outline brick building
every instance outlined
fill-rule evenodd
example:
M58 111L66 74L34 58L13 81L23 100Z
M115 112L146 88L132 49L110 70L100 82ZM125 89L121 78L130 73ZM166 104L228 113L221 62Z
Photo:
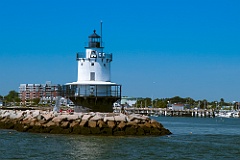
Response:
M30 105L34 103L34 100L39 99L41 104L50 104L54 101L55 101L57 94L58 96L58 91L59 85L52 84L50 81L48 81L44 84L20 84L19 91L19 96L22 105Z

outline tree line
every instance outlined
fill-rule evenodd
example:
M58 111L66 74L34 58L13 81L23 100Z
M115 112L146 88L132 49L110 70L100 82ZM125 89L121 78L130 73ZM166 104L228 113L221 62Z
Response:
M229 102L225 102L223 98L222 98L218 101L207 101L206 99L200 100L194 100L194 99L189 97L183 98L179 96L174 96L176 97L168 98L160 98L152 99L148 97L138 99L135 105L135 107L148 107L150 106L156 108L165 108L169 105L167 104L175 104L175 103L188 105L189 106L192 108L194 108L196 107L200 109L206 109L210 107L212 108L216 108L224 106L232 106L237 107L237 102L232 102L234 103ZM9 95L4 96L0 95L0 101L2 101L5 105L9 104L10 105L16 105L20 104L20 102L19 93L13 90L12 90L7 94ZM37 98L32 100L34 104L38 104L40 100L41 99Z
M168 98L154 99L148 98L150 97L138 99L135 105L135 107L148 107L150 106L156 108L166 108L168 105L177 103L178 104L184 104L190 106L190 108L194 108L196 107L200 109L215 108L219 108L225 106L237 106L237 102L232 102L234 103L229 102L225 102L223 98L222 98L218 101L207 101L206 99L200 100L195 100L192 98L188 97L184 98L178 96L174 96L176 97Z
M21 101L21 99L19 97L19 93L14 90L12 90L5 96L0 95L0 102L3 102L3 105L6 106L19 106ZM29 100L30 99L26 100L27 102L31 101L32 105L38 105L40 101L40 98L36 98Z

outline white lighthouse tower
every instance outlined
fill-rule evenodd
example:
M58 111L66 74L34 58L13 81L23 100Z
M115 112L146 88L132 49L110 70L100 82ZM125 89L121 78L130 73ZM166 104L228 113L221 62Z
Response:
M78 68L78 82L87 81L89 81L110 82L110 64L112 60L112 54L107 54L103 52L103 48L101 44L101 38L98 34L97 36L95 29L93 34L89 36L89 39L88 46L84 48L86 48L86 52L83 54L77 54Z
M67 83L63 88L63 95L71 99L75 104L75 105L84 107L88 108L92 111L103 112L112 112L112 104L121 98L121 85L116 84L111 82L110 66L112 61L112 54L104 53L103 49L101 36L98 35L94 29L93 34L89 35L88 45L85 49L85 53L77 53L78 69L78 78L77 82Z

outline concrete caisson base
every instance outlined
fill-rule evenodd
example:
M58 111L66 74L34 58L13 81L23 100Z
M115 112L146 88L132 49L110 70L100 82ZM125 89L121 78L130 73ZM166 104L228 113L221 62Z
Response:
M90 97L69 97L70 100L77 106L82 106L89 109L89 111L94 112L113 112L113 106L112 108L113 103L117 101L120 98L114 97L94 97L88 96Z

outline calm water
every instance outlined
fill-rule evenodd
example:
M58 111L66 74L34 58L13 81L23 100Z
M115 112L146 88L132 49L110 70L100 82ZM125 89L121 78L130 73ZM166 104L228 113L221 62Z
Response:
M68 135L35 134L18 132L11 130L0 130L0 160L6 160L33 159L35 160L50 159L66 160L77 159L112 159L116 160L125 159L202 159L240 159L240 119L202 118L189 118L167 117L152 117L160 122L173 133L173 135L160 137L106 137L90 136Z

